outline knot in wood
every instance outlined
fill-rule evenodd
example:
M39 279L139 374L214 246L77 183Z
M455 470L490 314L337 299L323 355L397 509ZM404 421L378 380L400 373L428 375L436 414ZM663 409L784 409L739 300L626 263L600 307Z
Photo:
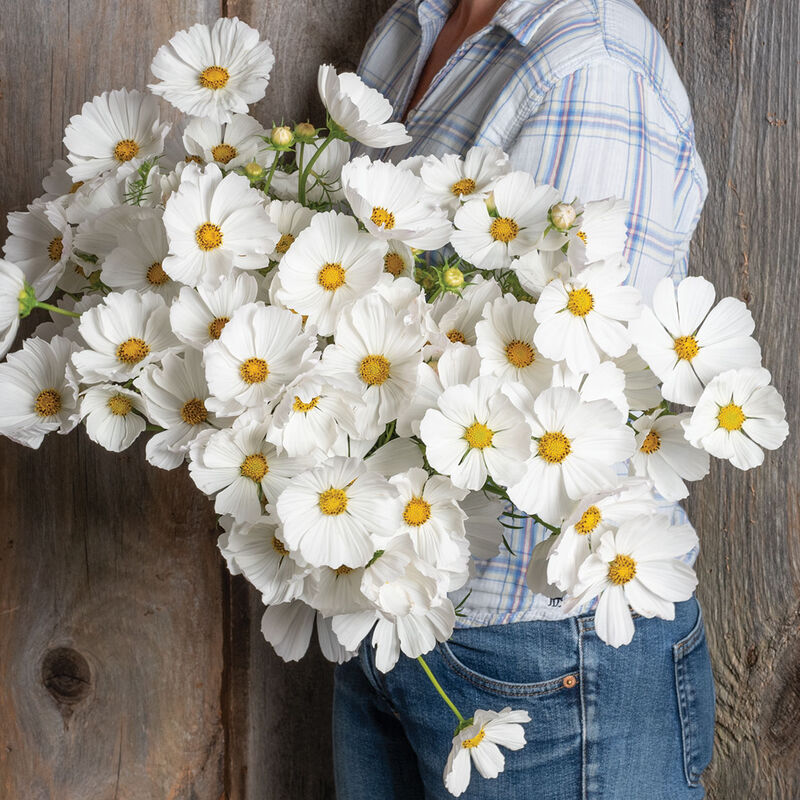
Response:
M74 705L86 698L91 688L91 674L89 666L85 658L74 649L61 647L50 650L45 654L42 664L42 683L57 703L63 705Z

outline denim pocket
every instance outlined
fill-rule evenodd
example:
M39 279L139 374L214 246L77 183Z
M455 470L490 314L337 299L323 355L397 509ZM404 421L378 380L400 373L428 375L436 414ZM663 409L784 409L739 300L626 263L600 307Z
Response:
M673 652L677 698L681 726L685 776L689 786L699 786L701 775L711 761L713 745L715 710L715 691L702 614L698 607L698 619L691 632L673 646Z

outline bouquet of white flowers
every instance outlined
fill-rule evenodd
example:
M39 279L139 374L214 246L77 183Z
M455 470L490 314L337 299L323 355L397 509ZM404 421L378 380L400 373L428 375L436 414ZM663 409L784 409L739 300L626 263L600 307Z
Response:
M673 618L675 602L689 599L698 581L683 557L697 545L694 530L658 514L659 502L682 499L709 468L709 454L749 470L788 435L783 402L763 367L750 311L734 297L715 302L715 288L700 276L659 283L650 309L625 279L626 204L614 198L578 202L512 168L506 155L494 146L395 164L350 156L349 141L383 148L410 141L387 100L352 74L321 66L317 85L328 116L324 130L305 122L266 130L246 111L263 96L274 60L268 43L237 18L178 32L153 59L151 92L113 90L88 101L65 129L66 161L57 161L43 182L45 193L23 212L12 212L0 270L0 357L9 350L22 318L38 307L52 314L0 367L0 434L35 448L49 432L67 433L82 421L91 440L117 453L147 431L146 458L154 466L171 470L186 462L195 485L213 499L224 532L218 543L232 573L241 573L263 594L263 635L287 661L305 654L315 623L322 651L330 660L345 661L370 634L379 670L390 671L402 653L418 660L459 720L445 774L447 788L458 796L469 783L471 759L484 777L495 777L505 764L498 747L522 748L527 712L478 710L464 718L436 682L422 656L451 635L475 558L496 557L507 527L526 514L553 532L531 557L530 586L565 595L567 608L595 608L598 636L617 647L635 634L630 608L646 617ZM154 94L191 116L180 137L171 135Z

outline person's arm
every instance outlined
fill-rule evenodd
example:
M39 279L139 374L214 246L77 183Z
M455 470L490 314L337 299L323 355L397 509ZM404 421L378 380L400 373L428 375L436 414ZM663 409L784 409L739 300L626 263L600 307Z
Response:
M659 279L667 275L682 277L686 272L688 247L707 192L705 173L695 151L690 121L676 119L645 79L622 64L608 59L576 71L559 81L525 119L509 151L514 168L530 171L538 181L554 184L568 201L577 195L582 201L602 199L613 194L630 202L629 231L626 255L631 265L630 281L640 287L647 298Z

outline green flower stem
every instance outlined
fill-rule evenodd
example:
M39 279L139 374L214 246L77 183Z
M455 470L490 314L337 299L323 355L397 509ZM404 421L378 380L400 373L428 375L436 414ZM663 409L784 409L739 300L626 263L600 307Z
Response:
M417 659L431 682L437 691L458 719L460 724L465 724L465 719L454 704L450 699L436 679L421 655Z
M339 134L335 131L331 130L326 138L318 148L306 165L301 170L298 180L298 201L305 206L306 198L306 183L312 168L319 157L324 150L334 139L339 138Z
M263 189L264 194L268 194L267 193L269 189L280 158L280 154L276 151L274 160L272 165L268 173Z
M61 308L57 306L47 303L37 301L35 305L36 308L40 308L51 312L75 318L79 318L81 314L76 312Z

